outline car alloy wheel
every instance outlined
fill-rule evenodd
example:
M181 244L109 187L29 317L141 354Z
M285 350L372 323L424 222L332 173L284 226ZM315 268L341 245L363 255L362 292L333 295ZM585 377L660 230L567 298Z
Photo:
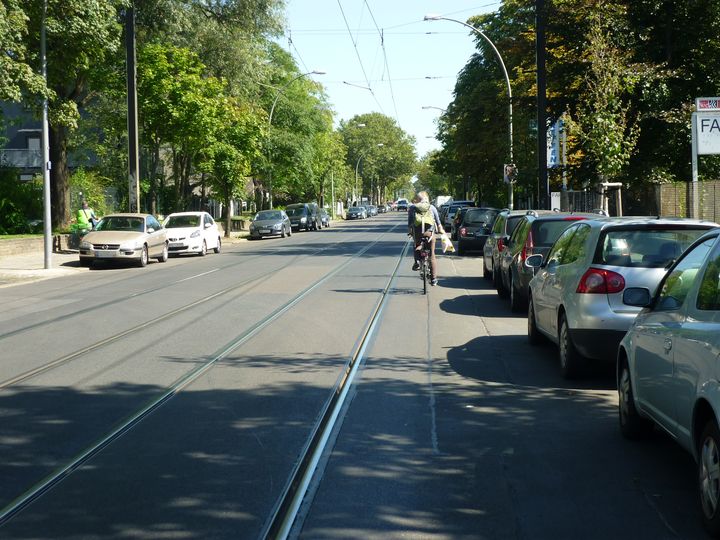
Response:
M200 252L199 253L199 254L201 257L206 255L207 253L207 245L205 240L203 240Z
M217 245L214 249L215 254L219 254L221 251L222 244L221 239L219 236L217 239Z
M168 259L169 254L168 251L168 244L166 241L164 244L163 251L161 255L157 260L161 263L165 263Z
M571 338L565 312L560 316L559 345L559 352L561 373L564 379L570 379L576 376L579 370L581 361L581 357L574 345Z
M140 258L138 263L140 267L145 267L148 263L148 249L147 245L144 245L142 249Z
M281 238L285 238L286 236L286 230L283 225L283 227L281 229Z
M719 514L720 496L720 434L715 420L711 419L706 424L701 437L698 455L698 486L704 526L715 536L720 533L720 518Z
M528 301L528 322L527 320L528 340L531 345L535 345L539 344L541 340L541 336L537 328L534 310L534 303L531 295Z
M515 285L515 280L511 277L509 290L511 311L516 312L520 312L522 309L521 301L518 290Z
M637 439L649 433L652 429L652 423L648 420L640 416L635 406L630 372L627 360L623 359L621 361L620 374L618 386L618 409L620 428L622 435L629 439Z

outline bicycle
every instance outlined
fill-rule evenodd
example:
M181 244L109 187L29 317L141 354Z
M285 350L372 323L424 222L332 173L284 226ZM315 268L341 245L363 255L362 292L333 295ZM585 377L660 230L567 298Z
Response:
M423 294L427 294L427 287L428 283L431 279L430 263L431 249L432 232L429 235L424 233L421 240L420 257L420 267L419 271L423 284Z

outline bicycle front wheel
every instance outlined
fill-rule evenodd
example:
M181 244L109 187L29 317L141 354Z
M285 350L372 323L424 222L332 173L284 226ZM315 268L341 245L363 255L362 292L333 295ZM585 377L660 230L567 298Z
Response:
M428 264L426 260L424 260L422 264L421 270L423 285L423 294L427 294L428 276Z

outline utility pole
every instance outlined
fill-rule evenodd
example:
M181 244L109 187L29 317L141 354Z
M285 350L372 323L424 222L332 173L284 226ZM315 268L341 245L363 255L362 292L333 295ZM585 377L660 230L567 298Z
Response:
M135 26L134 6L132 3L126 10L126 61L127 71L128 145L128 162L129 212L139 212L139 149L138 126L136 69Z
M546 24L544 0L536 0L536 51L537 85L537 128L538 150L538 207L542 209L550 209L550 196L547 169L547 128L546 105L546 41L545 30Z
M43 218L44 240L44 268L49 270L52 266L52 227L51 218L50 175L51 164L49 154L48 100L45 96L43 100L42 117L42 140L43 178ZM47 87L46 31L47 0L43 0L40 48L41 62L41 73Z

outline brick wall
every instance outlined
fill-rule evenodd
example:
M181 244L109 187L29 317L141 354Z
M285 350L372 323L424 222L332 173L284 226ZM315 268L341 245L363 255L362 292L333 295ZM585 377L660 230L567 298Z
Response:
M0 239L0 257L10 255L34 252L44 252L44 237L33 237L31 238Z

